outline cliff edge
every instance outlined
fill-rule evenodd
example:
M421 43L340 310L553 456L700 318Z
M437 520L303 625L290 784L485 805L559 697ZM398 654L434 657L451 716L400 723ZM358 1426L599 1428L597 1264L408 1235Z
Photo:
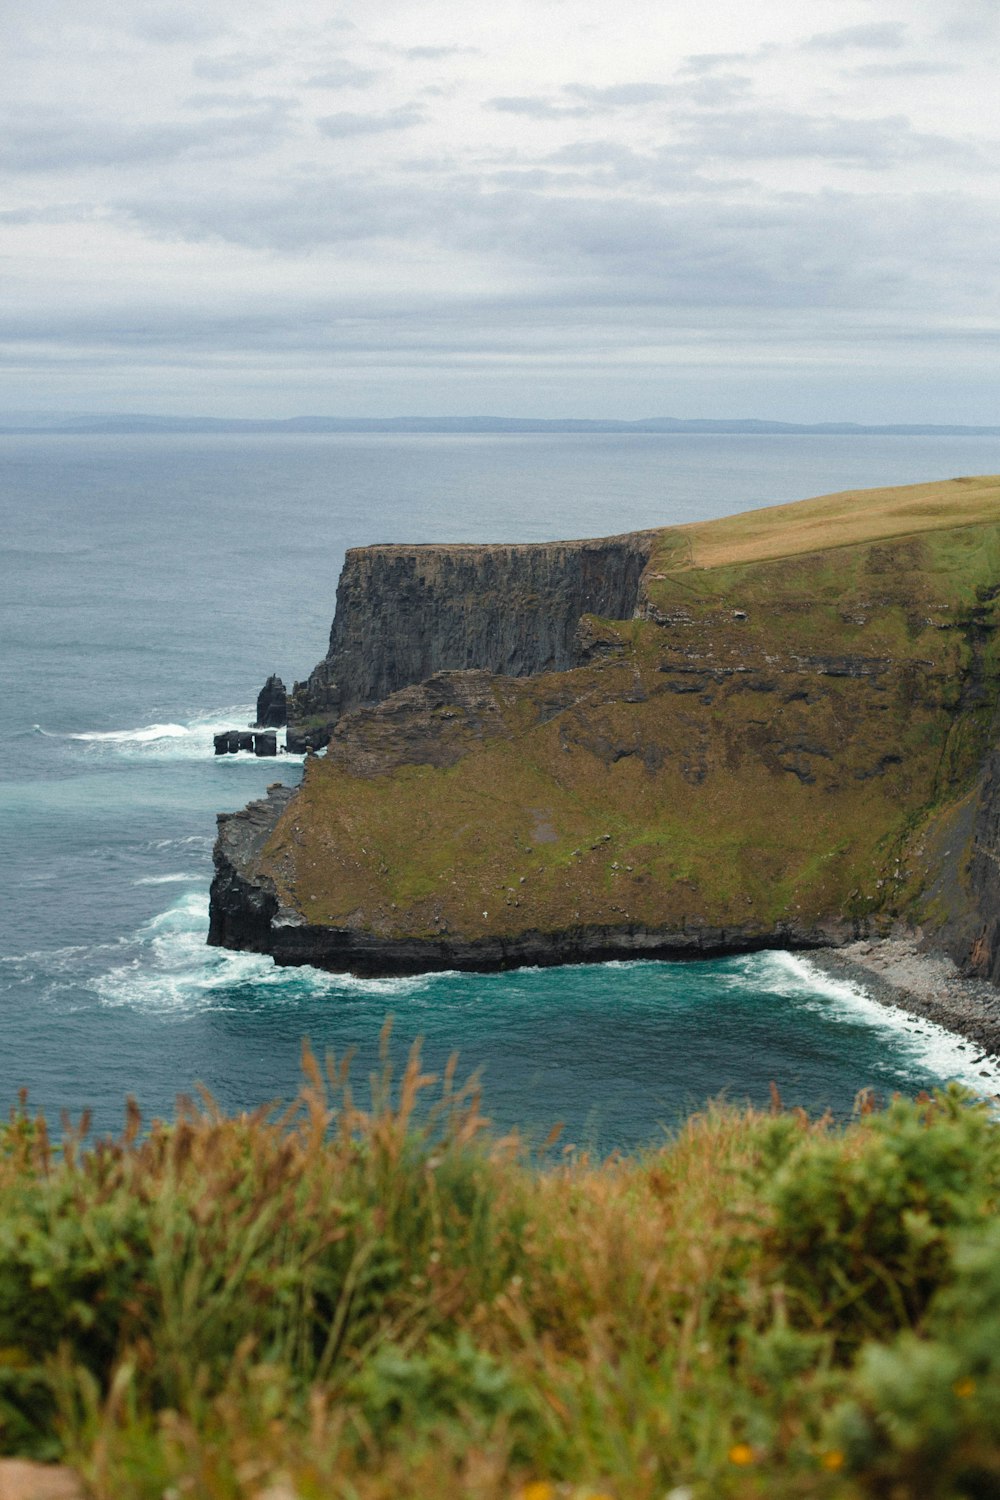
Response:
M271 953L279 961L374 973L720 952L768 946L807 947L917 926L971 971L1000 977L1000 791L998 615L1000 588L1000 478L977 478L820 498L684 527L545 546L370 547L347 555L327 657L289 700L290 743L326 743L297 790L219 822L210 942Z

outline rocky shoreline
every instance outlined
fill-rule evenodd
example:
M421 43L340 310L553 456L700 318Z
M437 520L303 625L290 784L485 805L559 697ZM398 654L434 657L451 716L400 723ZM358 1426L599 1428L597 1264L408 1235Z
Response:
M925 1018L981 1047L983 1059L1000 1059L1000 991L987 981L964 976L951 958L938 951L927 951L922 947L919 932L813 950L808 955L809 961L833 977L852 980L880 1004Z

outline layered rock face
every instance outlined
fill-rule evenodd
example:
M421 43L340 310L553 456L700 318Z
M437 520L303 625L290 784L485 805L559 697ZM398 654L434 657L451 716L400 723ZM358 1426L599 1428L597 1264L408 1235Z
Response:
M372 974L551 963L634 954L677 957L774 946L807 947L918 926L971 971L1000 979L1000 480L991 479L823 499L691 527L546 547L366 548L348 556L328 658L296 696L292 719L300 736L323 733L329 749L308 763L301 788L220 821L210 941L272 954L276 960Z
M390 695L441 672L477 669L514 677L565 670L581 663L587 650L578 633L583 615L629 619L637 607L641 576L658 533L649 531L596 540L531 545L376 546L348 551L339 585L328 653L305 682L296 684L288 703L288 748L299 751L326 743L339 717L355 708L379 703Z

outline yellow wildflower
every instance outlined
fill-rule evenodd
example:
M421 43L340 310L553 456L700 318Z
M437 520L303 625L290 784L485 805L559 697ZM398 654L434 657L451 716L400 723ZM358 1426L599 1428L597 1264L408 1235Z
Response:
M845 1455L839 1450L833 1449L825 1452L821 1455L820 1462L823 1468L829 1471L834 1472L838 1471L844 1466L845 1460Z
M520 1500L555 1500L555 1489L549 1481L532 1481L522 1488L520 1495Z
M955 1382L953 1386L954 1394L961 1399L967 1399L974 1395L976 1390L976 1383L971 1377L965 1377Z
M744 1441L731 1446L728 1452L729 1461L733 1464L739 1466L747 1466L754 1462L755 1456L753 1448Z

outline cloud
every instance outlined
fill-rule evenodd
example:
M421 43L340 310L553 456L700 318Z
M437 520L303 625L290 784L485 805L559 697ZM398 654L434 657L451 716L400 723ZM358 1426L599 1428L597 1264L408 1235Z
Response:
M536 95L518 96L496 96L487 101L488 107L498 112L523 116L530 118L551 120L569 118L583 118L594 112L591 105L567 105L546 97Z
M851 26L828 32L817 33L808 38L802 45L807 50L834 52L858 48L885 50L899 50L905 45L907 26L899 22L883 22Z
M374 113L339 112L335 114L319 118L316 122L318 129L329 138L336 139L388 133L410 129L425 122L426 114L418 105L410 104L386 112Z
M226 81L240 79L257 72L275 67L279 59L275 54L264 52L233 52L226 54L196 59L192 65L192 72L196 77L213 81Z
M833 115L815 116L784 110L746 110L688 117L681 134L689 149L697 153L742 160L813 158L866 169L883 169L899 162L937 156L959 156L967 149L944 136L916 131L907 117L898 115L869 119Z
M708 73L720 68L744 67L772 55L780 49L772 45L765 44L751 51L699 53L686 55L679 67L679 73L700 75Z
M584 347L595 349L587 379L601 381L606 350L639 366L653 347L681 336L694 353L712 343L721 369L744 329L749 361L782 333L789 349L812 350L863 322L902 342L1000 324L996 251L1000 202L987 143L973 144L991 118L986 38L1000 13L995 0L911 0L907 8L832 0L810 9L763 0L752 16L677 0L668 29L649 33L650 0L623 0L614 15L591 2L497 0L486 32L473 19L456 31L454 6L399 0L380 12L343 0L346 16L326 18L305 0L116 0L10 0L0 19L0 43L13 65L0 109L5 286L22 319L4 326L54 363L109 341L122 369L213 360L233 349L261 359L232 362L266 384L270 358L321 362L324 347L349 348L378 375L384 357L419 372L430 368L551 359L551 392Z
M916 59L891 63L876 63L857 66L850 70L850 76L869 78L895 78L899 79L952 76L961 74L964 70L960 64Z
M183 9L178 6L128 16L128 25L133 34L149 43L171 46L188 46L209 41L226 33L226 24L205 8Z
M481 49L475 46L463 45L418 45L409 47L394 49L402 56L414 61L427 60L440 60L451 57L481 55Z
M993 41L1000 32L1000 12L994 0L924 0L938 35L945 41L962 45Z
M339 58L327 65L322 72L307 77L304 81L304 87L320 89L368 88L378 80L381 75L378 70L356 66L347 59Z
M493 110L541 120L552 120L594 117L619 111L636 110L649 106L687 103L715 107L745 98L752 88L751 80L745 76L731 74L720 77L701 77L681 83L640 80L600 86L578 82L567 84L561 89L561 97L533 95L495 97L487 102Z
M670 85L653 82L631 82L602 87L580 84L568 85L565 92L586 102L599 109L623 107L666 101L676 94L676 89Z
M677 316L724 307L741 308L752 321L769 309L908 310L916 315L964 312L982 318L997 305L994 253L1000 215L955 192L913 199L901 195L828 192L727 197L642 199L616 192L550 193L544 183L480 184L478 192L452 183L395 182L339 175L175 198L160 194L122 205L136 224L163 238L210 240L292 254L378 244L386 294L392 286L394 257L416 244L435 247L433 262L445 267L455 255L488 268L489 281L542 277L552 308L574 309L583 326L594 298L610 308L629 308L644 302ZM435 294L442 307L463 297L461 282Z
M258 152L273 147L287 130L283 109L266 106L230 116L209 116L195 123L168 121L139 125L50 109L29 111L8 107L0 116L0 168L21 173L42 173L101 167L120 168L193 157L218 156Z
M575 169L579 183L588 182L595 186L633 188L638 186L659 193L670 191L727 195L754 187L749 179L704 175L699 169L702 164L695 155L673 146L666 146L650 151L638 151L619 142L607 138L571 142L544 157L544 161L554 167Z
M285 111L294 108L297 102L294 96L273 94L257 94L245 91L237 93L220 91L200 93L188 96L184 101L184 107L194 109L266 110Z

